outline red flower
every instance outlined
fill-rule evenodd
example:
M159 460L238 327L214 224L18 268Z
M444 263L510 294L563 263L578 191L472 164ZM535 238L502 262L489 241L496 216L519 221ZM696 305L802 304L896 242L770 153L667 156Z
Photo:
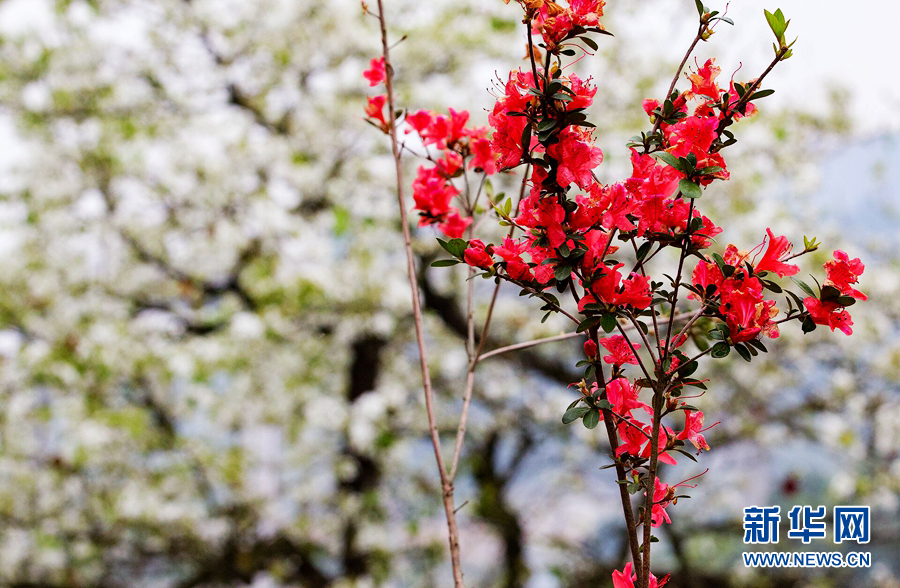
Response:
M678 157L684 157L693 152L698 160L706 158L713 141L717 137L716 130L719 123L717 119L712 117L701 117L691 116L669 127L667 135L667 139L671 146L667 151Z
M497 169L494 154L491 149L491 142L485 138L478 138L470 142L470 147L473 157L470 166L480 168L488 175L496 173Z
M421 135L426 132L429 127L433 124L435 114L429 111L423 110L418 110L418 111L408 114L405 120L415 131Z
M637 408L642 408L649 410L648 406L639 400L639 387L632 385L626 378L620 377L609 382L606 387L607 399L613 406L615 412L621 416L630 416L631 411Z
M708 59L703 66L698 68L697 72L686 74L692 85L691 93L695 95L701 95L718 101L722 93L714 80L722 70L715 65L715 59Z
M841 306L834 301L821 301L812 297L808 297L804 299L804 305L809 312L811 318L815 324L829 326L832 332L837 328L847 335L851 335L853 322L849 313Z
M703 449L708 451L709 447L704 437L701 433L703 427L704 415L702 411L697 411L685 410L685 429L676 438L680 440L688 440L699 450Z
M383 57L378 58L373 58L370 63L370 69L363 72L363 76L369 81L371 88L383 82L386 78L385 61Z
M469 246L464 252L464 258L466 263L472 266L479 267L487 269L493 266L493 258L488 254L482 241L477 239L474 239L469 242Z
M598 348L597 344L591 338L585 341L583 346L584 352L587 357L592 360L596 358L598 353Z
M756 264L754 268L756 272L769 271L776 273L779 277L792 276L799 272L799 267L795 265L784 263L780 261L784 256L790 253L792 246L785 236L775 237L771 230L767 228L768 241L768 246L761 260Z
M382 128L386 128L388 125L384 117L383 110L386 102L386 98L385 94L367 98L367 105L365 109L366 114L371 118L378 120L381 124Z
M612 575L613 585L614 588L635 588L634 582L637 578L636 574L632 574L633 562L628 562L625 566L622 572L615 570ZM661 588L669 581L669 574L659 580L651 573L649 583L649 588Z
M450 211L450 200L459 193L441 174L437 168L427 168L423 166L418 169L418 174L413 184L413 195L416 208L421 211L423 217L419 226L442 220Z
M599 343L611 353L603 357L603 361L610 364L619 365L631 364L638 365L638 360L624 336L618 335L599 339ZM639 349L642 345L634 343L634 348Z
M652 302L652 298L650 288L650 281L649 277L634 273L625 280L623 284L623 291L618 297L618 304L622 305L627 304L638 310L642 310L648 308Z
M867 296L850 286L858 282L858 277L864 272L864 266L858 257L851 261L846 253L840 250L833 251L834 259L826 262L824 266L826 273L826 285L830 285L840 290L841 294L846 296L850 296L859 300L867 300Z
M447 216L445 220L439 225L439 229L447 236L453 238L460 238L468 226L474 221L469 217L464 218L460 216L457 209L451 208L451 212Z
M557 173L557 183L564 188L574 182L584 190L588 190L593 182L591 171L601 163L603 159L602 150L583 140L584 136L580 133L569 128L560 133L560 141L550 146L547 150L548 154L559 162Z

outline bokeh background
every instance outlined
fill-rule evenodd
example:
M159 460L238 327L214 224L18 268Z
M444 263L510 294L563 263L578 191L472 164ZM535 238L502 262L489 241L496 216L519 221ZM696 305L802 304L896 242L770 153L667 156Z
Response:
M0 541L0 585L19 588L142 587L439 587L451 585L438 480L428 443L388 142L361 118L368 87L360 75L379 50L376 22L350 0L4 0L0 2ZM803 263L804 272L817 270L837 247L867 263L860 287L871 299L852 308L855 336L786 329L763 359L709 363L700 369L716 383L698 403L707 415L712 452L665 472L670 483L711 468L691 497L674 507L653 559L682 587L899 587L900 583L900 236L900 85L895 74L897 3L886 0L839 6L812 0L784 0L781 5L800 41L767 83L777 94L760 103L761 114L738 127L740 142L726 152L733 179L706 192L703 211L728 230L719 241L750 248L771 228L795 241L815 234L826 246ZM457 494L465 571L470 587L604 587L627 554L604 441L597 431L561 425L581 345L572 340L491 358L480 366ZM468 110L484 124L492 78L522 64L524 41L518 7L495 0L387 0L394 50L401 107ZM610 1L599 55L577 66L600 86L592 112L606 160L597 173L606 182L628 173L626 138L647 127L640 99L660 96L695 29L691 0ZM746 570L741 563L741 509L753 505L869 504L873 509L872 568L861 570ZM465 367L461 271L422 269L431 365L439 397L439 418L448 443L459 410ZM737 27L720 26L698 56L718 56L724 77L753 78L768 62L772 44L759 1L735 0L728 10ZM502 289L487 349L565 331L563 321L538 322L534 304ZM414 245L423 267L439 253L432 231L418 230ZM480 318L490 297L488 283L476 289ZM801 543L782 540L779 549L803 550ZM830 538L811 548L831 551Z

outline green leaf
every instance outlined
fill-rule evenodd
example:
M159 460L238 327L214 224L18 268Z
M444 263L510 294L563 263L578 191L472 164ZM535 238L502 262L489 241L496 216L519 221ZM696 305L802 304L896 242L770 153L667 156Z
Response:
M750 101L766 97L775 93L775 90L771 89L762 90L754 93L748 99Z
M572 268L568 266L557 266L554 270L554 276L557 281L561 282L569 278L572 272Z
M857 302L853 297L849 296L841 296L835 299L835 301L838 305L846 307L851 306Z
M598 50L598 46L597 43L588 37L584 36L586 37L579 37L582 42L593 50L596 51Z
M807 333L811 332L815 330L817 326L809 315L803 321L801 327L803 333Z
M683 179L679 181L678 188L682 195L686 198L694 199L702 196L702 187L687 179Z
M712 256L713 260L719 268L721 272L722 269L726 264L723 257L718 253L713 253Z
M720 166L709 166L702 168L698 169L697 172L700 175L712 175L723 171L723 168Z
M431 267L448 267L462 263L458 260L454 259L446 259L442 260L437 260L431 263Z
M537 129L540 133L553 129L557 126L558 120L551 118L545 118L538 122Z
M601 322L601 317L595 316L590 316L581 321L576 329L578 333L586 331Z
M658 159L680 171L682 167L682 163L677 157L665 152L661 152L656 154L657 159Z
M730 347L727 343L723 341L715 344L712 349L711 353L712 357L717 358L723 358L727 356L730 352Z
M641 245L636 254L637 261L642 261L649 253L652 248L652 242L648 241Z
M597 408L603 410L613 410L614 406L606 399L601 399L595 402Z
M837 288L827 285L821 288L820 298L822 301L831 300L836 300L841 296L841 292Z
M760 351L765 353L768 351L764 344L761 341L754 339L748 342L750 345L754 347Z
M697 361L695 360L679 368L678 373L681 378L685 378L692 375L698 368L699 365Z
M708 338L715 340L723 340L726 338L724 333L717 328L715 329L709 330L707 334Z
M437 240L442 247L449 253L455 257L462 259L463 254L469 243L466 240L457 238L446 241L439 238Z
M739 343L734 346L734 348L745 361L750 362L752 358L750 353L746 347Z
M678 448L674 448L673 450L683 455L684 455L693 461L696 462L698 461L695 456L694 456L690 453L684 450Z
M805 292L811 297L817 298L810 286L804 282L796 278L792 277L791 276L791 280Z
M584 416L584 415L592 410L590 407L584 406L578 406L568 409L562 417L562 422L567 425Z
M705 12L704 8L705 8L701 0L695 0L695 4L697 8L699 15L702 16Z
M617 320L616 316L613 314L606 314L601 317L600 324L601 327L606 333L610 333L616 328Z
M777 9L774 13L764 10L766 19L771 29L779 42L783 42L783 38L787 25L784 16L781 10Z
M597 410L591 410L584 415L582 420L585 427L589 429L592 429L596 427L600 420L600 412Z

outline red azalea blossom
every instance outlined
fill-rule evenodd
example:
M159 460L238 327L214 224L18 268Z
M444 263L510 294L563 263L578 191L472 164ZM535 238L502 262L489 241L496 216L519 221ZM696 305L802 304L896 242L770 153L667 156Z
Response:
M637 408L649 409L647 405L639 400L639 394L640 388L633 384L625 378L619 377L607 383L606 389L607 399L613 406L615 413L621 416L630 416L631 411Z
M779 277L792 276L799 272L799 267L795 265L781 262L780 260L790 253L792 246L785 236L775 237L771 230L767 228L768 246L761 260L756 264L754 268L756 272L769 271L776 273Z
M437 168L428 168L423 166L418 169L418 173L413 185L413 195L416 208L421 211L422 218L420 222L420 226L444 220L445 215L450 212L450 200L459 193L452 184L448 183Z
M373 58L370 63L370 69L363 72L363 76L369 81L371 88L385 81L386 77L386 70L384 57Z
M367 105L365 109L366 114L371 118L378 120L381 124L382 128L386 128L388 125L386 119L385 121L383 110L386 103L386 98L385 94L367 98Z
M485 138L478 138L471 142L470 147L472 152L473 158L470 164L471 167L480 168L488 175L495 174L497 170L494 154L491 149L491 144L489 140Z
M715 59L708 59L702 67L699 67L696 73L689 73L687 76L692 86L691 93L695 95L700 95L715 100L719 100L722 93L715 81L715 79L722 70L715 65Z
M603 356L603 361L607 363L621 366L627 364L638 365L638 360L624 336L619 335L599 339L599 343L609 351L609 355ZM634 343L634 348L638 349L642 348L640 344Z
M709 450L709 446L701 432L703 428L704 415L702 411L697 411L685 410L685 429L676 438L680 440L688 440L699 450Z
M812 297L808 297L804 299L804 305L809 312L810 317L815 324L827 326L833 331L837 328L847 335L851 335L853 322L849 313L841 306L834 301L821 301Z
M486 251L484 243L480 240L474 239L469 242L469 247L464 252L464 260L469 265L486 269L493 266L493 260L490 254Z
M421 135L426 132L428 128L432 125L435 116L432 112L424 110L420 110L409 114L405 117L405 122L409 124L415 131Z
M562 187L568 187L571 183L575 183L584 190L588 190L593 182L591 171L603 161L603 155L601 149L593 146L586 140L587 135L570 127L560 133L560 141L552 145L547 149L547 154L559 162L557 173L557 182Z
M835 250L833 254L834 259L825 263L826 279L825 284L830 285L838 289L842 295L849 296L863 301L867 300L867 296L850 286L858 282L858 278L863 272L865 268L859 258L849 260L849 256L843 250Z
M439 224L439 229L447 236L453 238L461 238L466 229L474 221L469 217L461 217L459 214L457 209L451 207L451 211L443 222Z
M633 566L633 562L628 562L622 571L615 570L612 575L613 588L636 588L634 583L637 579L637 575L632 572ZM649 582L649 588L661 588L669 581L669 574L658 580L651 572Z

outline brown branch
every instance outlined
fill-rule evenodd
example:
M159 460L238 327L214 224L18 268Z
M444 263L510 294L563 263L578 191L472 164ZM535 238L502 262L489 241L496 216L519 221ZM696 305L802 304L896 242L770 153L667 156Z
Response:
M411 294L415 327L430 435L440 476L443 501L448 526L449 544L455 588L463 588L464 584L460 558L459 535L456 522L453 493L453 484L446 471L441 449L434 408L434 399L427 359L423 321L408 218L405 199L400 150L397 137L393 85L393 69L390 59L390 52L383 4L383 0L377 0L379 25L386 72L386 88L389 116L389 132L396 173L398 202L407 264L407 271Z

